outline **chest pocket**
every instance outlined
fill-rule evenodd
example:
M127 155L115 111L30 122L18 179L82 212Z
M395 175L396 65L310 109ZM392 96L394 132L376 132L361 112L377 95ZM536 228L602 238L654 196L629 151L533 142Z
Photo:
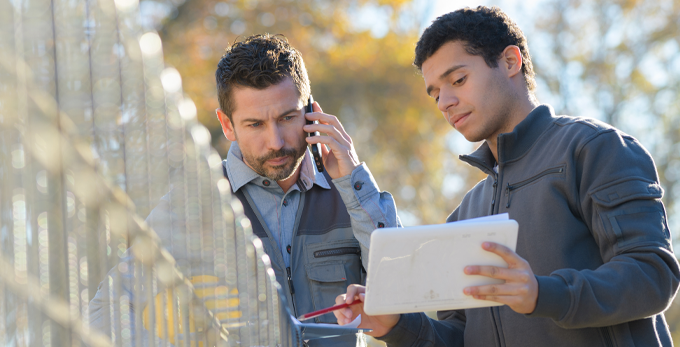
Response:
M335 300L337 296L346 292L347 286L361 283L361 249L358 241L353 239L310 244L306 246L307 265L305 265L307 276L310 282L310 288L314 310L317 310L335 305ZM334 314L327 314L314 319L319 323L337 323Z
M511 198L513 194L522 189L535 183L544 178L551 177L565 177L565 165L561 165L561 166L550 168L543 171L527 179L514 183L508 183L505 189L506 196L507 200L506 204L506 208L510 208L511 202Z

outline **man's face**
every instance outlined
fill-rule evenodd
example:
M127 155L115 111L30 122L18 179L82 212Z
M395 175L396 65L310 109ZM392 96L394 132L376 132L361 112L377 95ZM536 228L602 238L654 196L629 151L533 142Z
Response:
M292 176L298 168L304 157L307 144L305 140L306 134L302 128L306 123L303 105L295 86L290 78L286 78L280 83L261 90L245 87L235 88L232 93L235 106L231 122L222 114L220 118L225 134L230 141L237 141L243 155L244 162L258 174L276 181L284 180Z
M509 117L508 113L513 102L512 90L509 79L504 74L502 68L490 68L481 56L471 55L467 53L462 42L454 41L445 44L423 63L422 70L428 94L435 99L439 108L448 122L464 136L468 141L476 142L488 139L495 139L498 134L512 130L507 128Z

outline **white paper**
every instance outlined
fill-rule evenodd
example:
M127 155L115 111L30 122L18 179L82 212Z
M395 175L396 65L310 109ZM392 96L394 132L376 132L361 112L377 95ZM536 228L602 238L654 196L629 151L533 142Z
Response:
M509 220L509 214L507 213L501 213L503 214L499 214L481 217L463 220L452 223L447 223L450 224L455 224L457 225L467 223L479 223L483 222L500 221L504 221Z
M344 327L351 328L358 328L358 327L361 323L361 315L358 315L351 323L344 325Z
M464 268L470 265L489 265L507 267L506 263L498 256L482 249L481 244L487 241L499 243L515 250L517 239L518 224L505 214L452 223L404 228L388 228L375 230L371 237L366 294L364 310L368 315L389 314L495 306L502 305L491 301L479 300L463 294L463 288L470 286L503 283L503 281L477 275L465 275Z

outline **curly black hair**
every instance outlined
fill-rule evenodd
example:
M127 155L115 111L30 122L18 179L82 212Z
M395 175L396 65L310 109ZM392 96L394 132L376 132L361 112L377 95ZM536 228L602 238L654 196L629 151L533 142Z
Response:
M298 91L301 100L306 100L310 93L310 85L306 69L303 60L299 51L292 47L284 36L264 34L251 36L225 49L225 53L219 61L215 75L219 105L223 112L231 119L235 106L231 91L235 86L248 87L261 90L281 82L286 78L291 78Z
M523 61L522 70L527 87L530 92L534 91L536 87L535 76L526 38L518 26L501 10L497 7L480 6L475 9L465 8L440 16L423 32L416 46L414 64L422 73L422 64L435 53L440 47L449 42L458 41L463 43L467 52L472 55L482 56L489 68L498 68L498 61L504 49L510 45L518 46L521 52Z

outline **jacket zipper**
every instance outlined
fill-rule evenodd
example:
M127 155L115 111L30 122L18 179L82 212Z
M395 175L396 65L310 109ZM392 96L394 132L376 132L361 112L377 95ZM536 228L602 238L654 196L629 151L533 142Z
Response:
M515 190L519 189L545 176L552 174L560 173L564 172L564 166L560 167L548 169L542 172L537 175L523 181L513 184L507 184L506 189L506 193L507 199L506 208L510 208L510 193Z
M502 191L502 186L501 188L502 180L503 166L498 162L498 172L493 171L495 176L495 178L493 186L494 190L494 194L492 200L492 209L491 214L493 215L498 213L500 208L500 202L496 204L496 200L499 199ZM500 313L498 316L498 321L496 321L496 315L494 311L494 307L489 307L491 317L494 327L494 331L497 342L497 346L503 346L504 344L502 340L501 340L499 323L500 325ZM500 142L500 135L499 137L499 144Z
M494 202L495 209L492 209L492 214L498 214L500 209L500 201L496 202L501 198L502 188L502 180L503 182L502 169L501 164L498 164L498 172L494 174L496 175L496 179L494 182L494 196L492 202L493 204Z
M341 247L339 248L329 249L317 251L316 250L313 254L315 258L327 257L332 256L351 254L359 254L360 256L361 251L359 247Z
M606 347L615 347L612 336L610 327L604 327L600 329L602 329Z
M297 318L298 314L295 302L295 289L293 284L292 275L292 270L291 270L293 258L295 247L295 240L297 236L297 224L295 226L291 240L291 248L290 255L291 255L289 263L289 267L286 268L288 282L294 314ZM304 209L305 199L305 192L301 192L300 196L300 200L298 209ZM300 211L298 211L296 215L296 222L298 219Z
M494 210L495 204L497 187L498 183L497 178L497 174L495 180L494 178L493 189L493 193L491 205L491 213L489 214L494 214Z
M291 269L292 268L288 267L286 269L289 288L291 294L292 304L295 316L296 317L298 316L295 303L295 292L293 282L292 283Z

